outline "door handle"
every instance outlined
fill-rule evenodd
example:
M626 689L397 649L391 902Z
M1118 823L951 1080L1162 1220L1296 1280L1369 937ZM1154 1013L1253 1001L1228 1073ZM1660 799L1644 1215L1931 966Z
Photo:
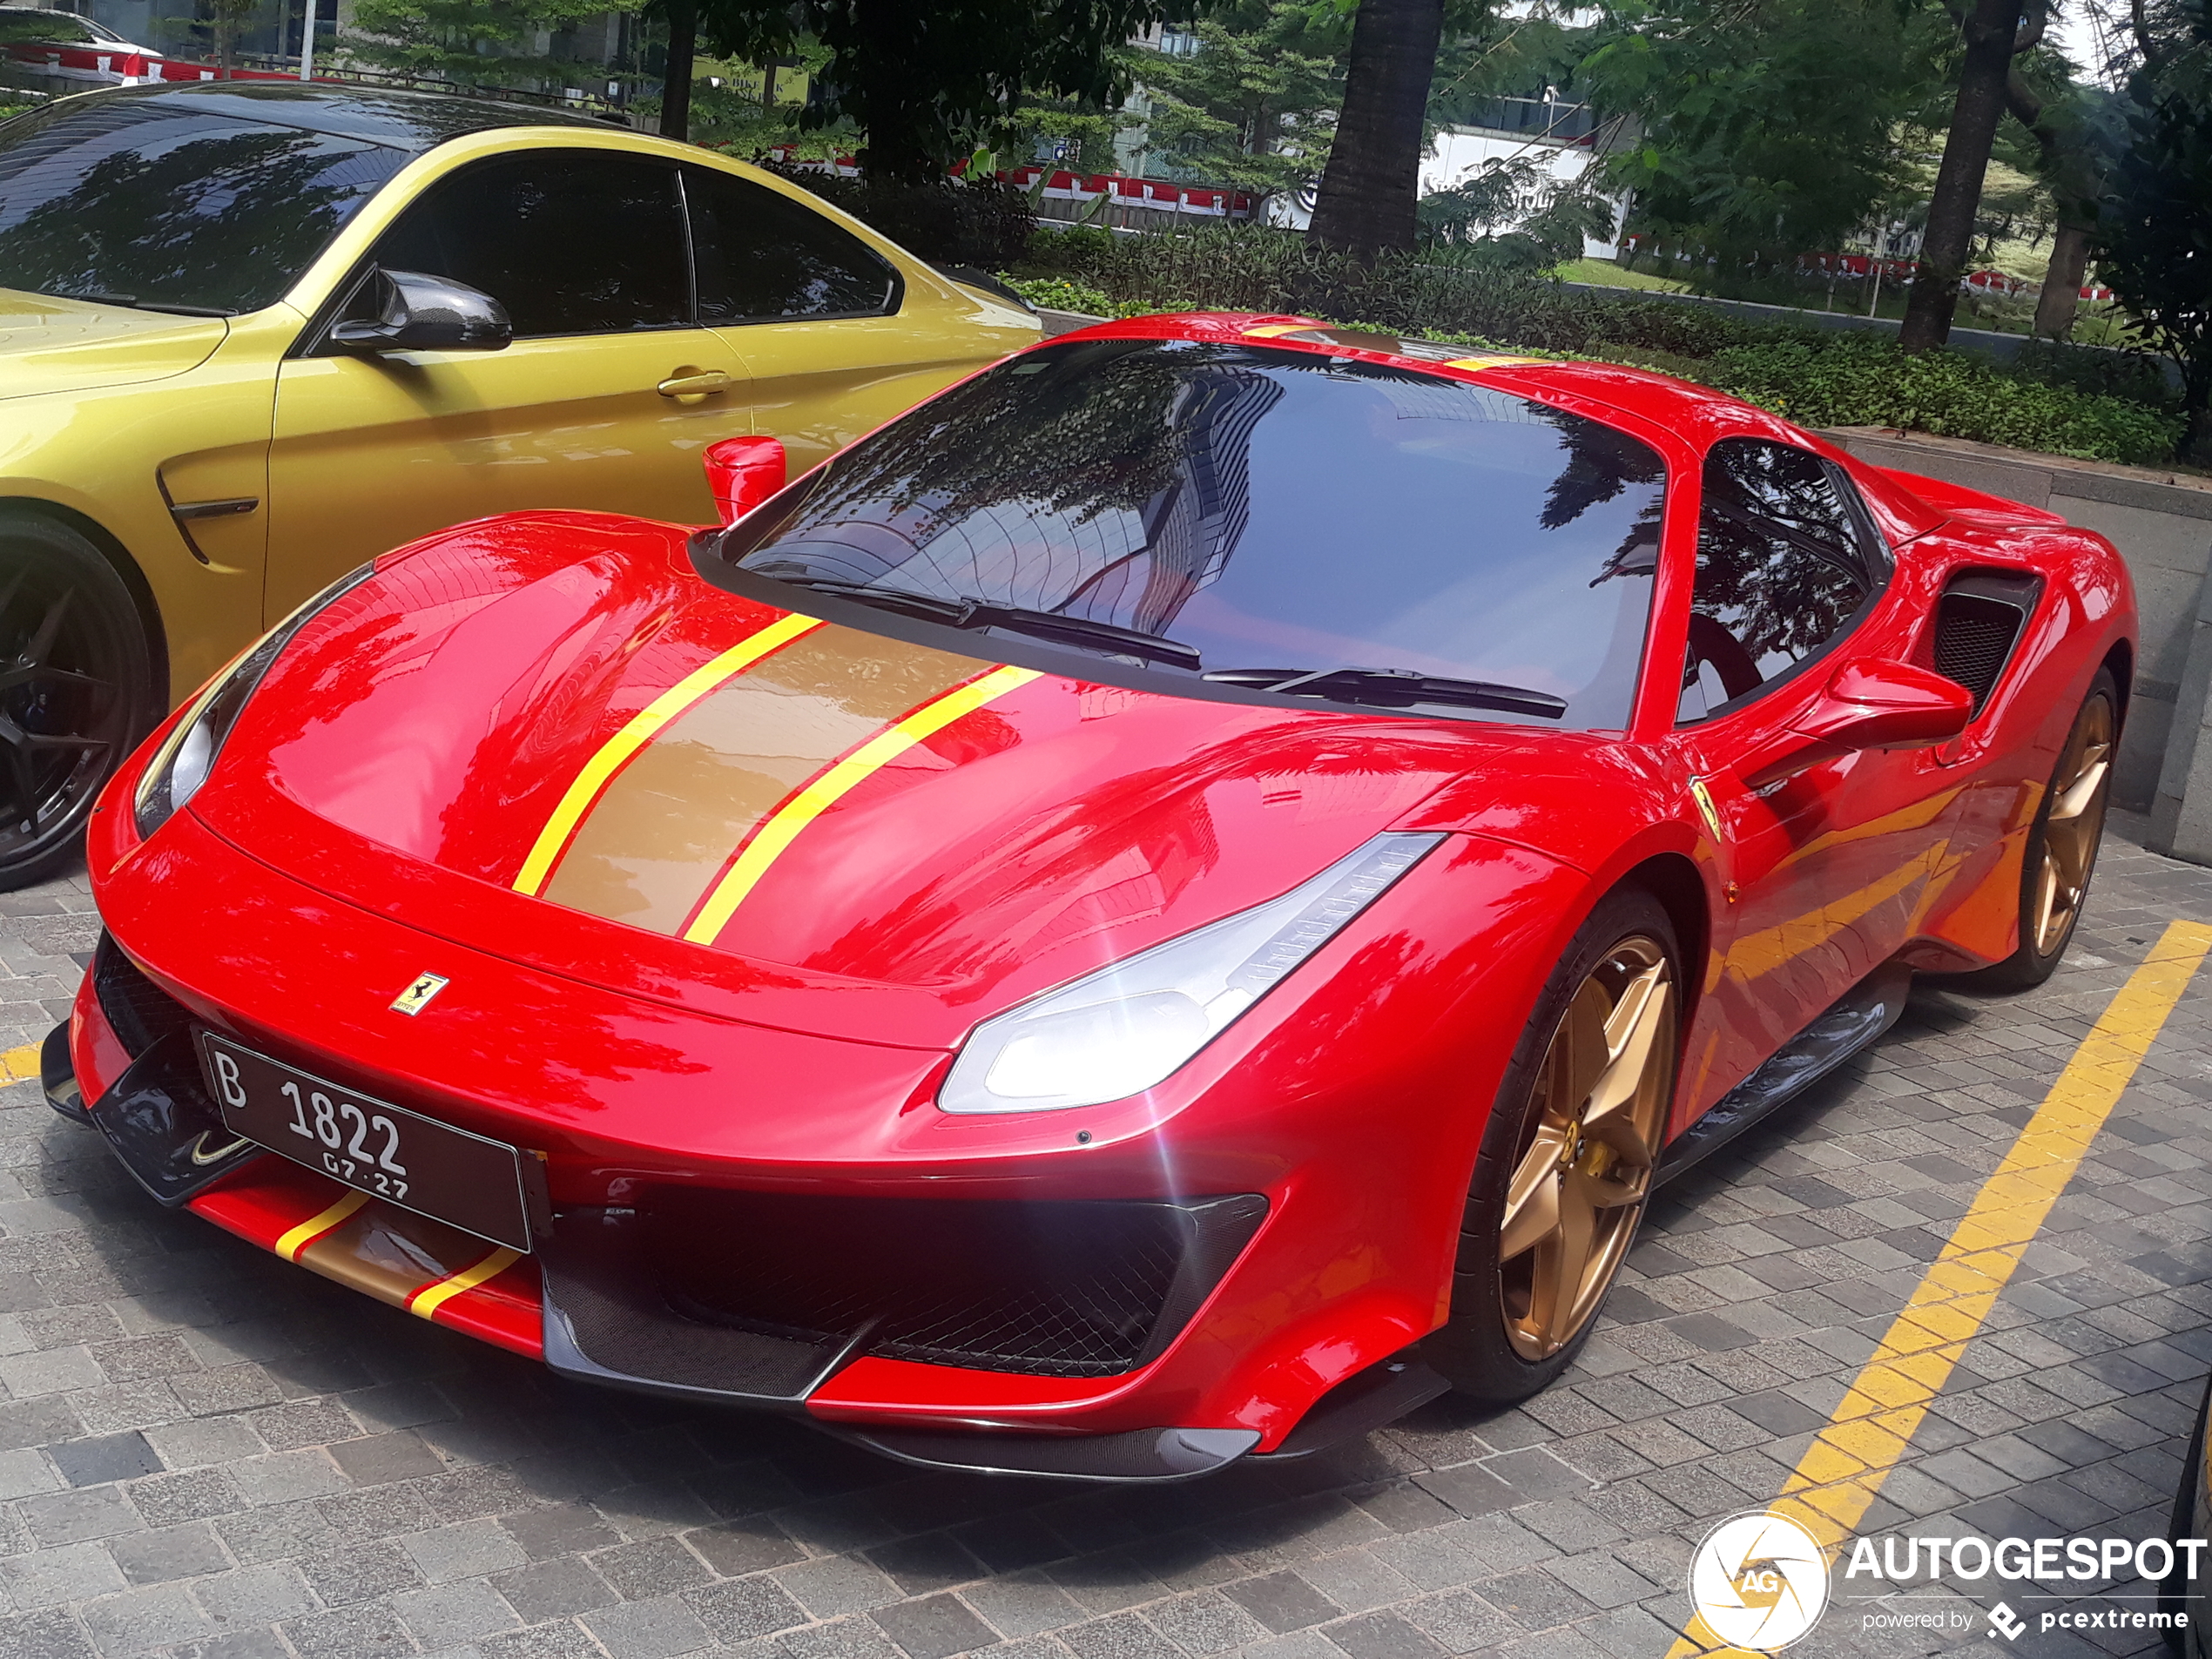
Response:
M703 396L728 391L737 385L735 378L724 371L680 368L658 384L655 389L661 395L673 399Z

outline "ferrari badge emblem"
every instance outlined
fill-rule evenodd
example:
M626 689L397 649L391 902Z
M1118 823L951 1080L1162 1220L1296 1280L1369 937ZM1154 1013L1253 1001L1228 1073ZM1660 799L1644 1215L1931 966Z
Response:
M1689 781L1689 790L1706 825L1716 840L1724 840L1722 823L1711 796L1703 779L1694 776Z
M423 974L415 980L390 1005L393 1010L409 1015L419 1014L449 982L448 979L432 974Z

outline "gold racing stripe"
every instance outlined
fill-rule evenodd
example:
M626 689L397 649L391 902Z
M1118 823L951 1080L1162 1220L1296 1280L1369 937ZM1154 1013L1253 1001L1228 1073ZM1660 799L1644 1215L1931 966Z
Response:
M705 696L664 728L612 779L577 829L540 895L550 902L665 934L678 935L738 850L803 786L906 716L989 671L989 661L832 624L809 632Z
M521 1252L502 1245L470 1266L416 1292L406 1305L408 1311L428 1320L446 1301L493 1278L521 1258Z
M527 895L538 894L588 810L616 773L667 724L759 659L822 624L819 620L792 612L754 633L693 671L636 715L594 755L570 786L539 834L512 886Z
M818 776L769 816L708 894L682 934L691 942L711 945L743 900L801 831L830 806L879 769L968 712L1041 676L1035 671L1002 665L921 705Z

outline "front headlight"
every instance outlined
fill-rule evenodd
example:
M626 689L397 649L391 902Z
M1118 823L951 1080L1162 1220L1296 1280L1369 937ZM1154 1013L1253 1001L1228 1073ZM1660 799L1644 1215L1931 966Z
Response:
M357 569L314 596L270 631L228 668L211 679L145 769L134 798L136 826L141 838L149 836L198 792L207 778L224 742L257 685L293 637L314 615L374 573L373 563Z
M1345 926L1445 838L1441 833L1383 833L1284 896L1165 942L982 1022L969 1034L939 1093L937 1105L950 1113L990 1113L1062 1109L1118 1100L1159 1084Z

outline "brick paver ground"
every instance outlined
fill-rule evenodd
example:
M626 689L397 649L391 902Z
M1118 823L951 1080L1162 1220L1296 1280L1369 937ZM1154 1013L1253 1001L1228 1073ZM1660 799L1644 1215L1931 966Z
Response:
M421 1652L458 1659L657 1659L688 1654L934 1659L982 1649L1014 1659L1162 1659L1233 1653L1280 1659L1395 1659L1490 1651L1561 1659L1662 1655L1688 1609L1683 1579L1694 1542L1718 1518L1770 1500L2058 1070L2166 921L2212 918L2212 873L2150 856L2120 824L2068 966L2040 993L1995 1000L1921 985L1904 1022L1878 1049L1663 1195L1601 1329L1562 1386L1502 1415L1440 1403L1363 1444L1290 1470L1249 1467L1167 1489L1089 1488L924 1474L875 1460L792 1425L568 1387L531 1365L361 1298L140 1197L91 1135L52 1116L30 1083L0 1091L0 1659L172 1653L199 1659L368 1659ZM2212 1350L2212 986L2200 980L2180 1008L1869 1517L1866 1529L1998 1536L2159 1531ZM62 1015L97 927L81 878L0 899L0 1052ZM1797 1653L1991 1651L1989 1582L1962 1635L1860 1634L1865 1602L1843 1600ZM2011 1652L2152 1652L2142 1635L2091 1641L2029 1634Z

